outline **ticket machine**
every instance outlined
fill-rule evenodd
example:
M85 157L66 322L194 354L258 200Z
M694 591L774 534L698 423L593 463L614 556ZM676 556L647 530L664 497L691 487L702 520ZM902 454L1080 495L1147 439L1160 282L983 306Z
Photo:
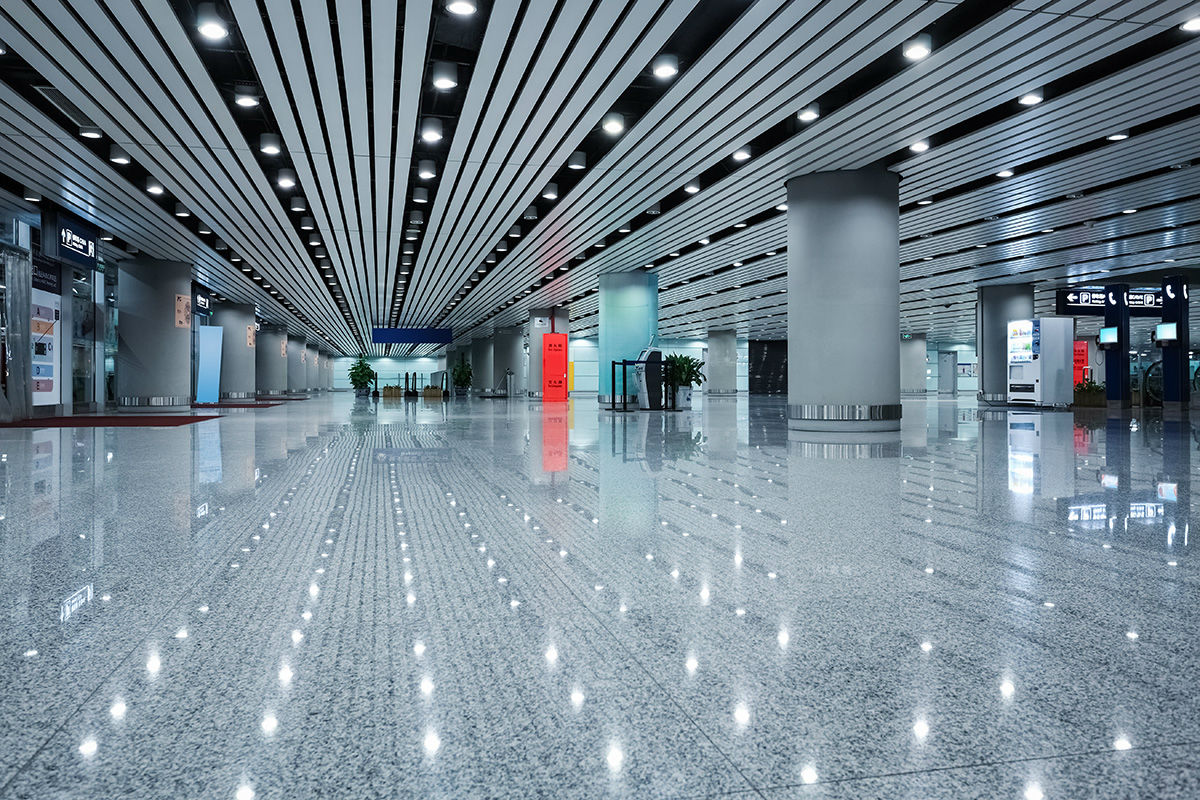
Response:
M642 350L638 357L638 362L635 368L635 376L639 408L643 410L663 410L662 371L663 363L661 350L651 344Z

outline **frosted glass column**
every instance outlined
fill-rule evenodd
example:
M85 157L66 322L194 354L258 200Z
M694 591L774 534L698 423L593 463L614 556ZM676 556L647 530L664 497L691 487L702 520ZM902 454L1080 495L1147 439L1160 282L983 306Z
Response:
M885 169L871 168L795 176L787 182L788 272L788 429L800 431L892 431L900 428L899 323L899 271L898 175Z

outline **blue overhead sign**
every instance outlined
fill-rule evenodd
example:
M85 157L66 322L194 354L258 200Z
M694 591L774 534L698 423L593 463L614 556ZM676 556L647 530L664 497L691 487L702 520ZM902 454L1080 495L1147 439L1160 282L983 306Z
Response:
M372 335L372 342L378 344L449 344L452 340L452 329L448 328L373 328Z

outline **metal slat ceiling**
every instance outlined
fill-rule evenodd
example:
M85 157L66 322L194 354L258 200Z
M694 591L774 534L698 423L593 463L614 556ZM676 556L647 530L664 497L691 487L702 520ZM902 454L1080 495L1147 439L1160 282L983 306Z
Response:
M975 289L983 282L1036 280L1041 308L1055 285L1198 265L1200 125L1200 37L1178 31L1200 4L1167 0L1058 0L1013 2L909 0L756 0L714 27L716 0L608 0L565 4L542 0L483 3L476 17L452 18L432 0L267 0L217 3L233 34L219 45L198 37L191 0L12 0L0 8L0 36L21 60L21 70L1 70L0 177L32 186L155 257L191 260L199 278L229 297L251 299L292 329L344 352L386 352L366 342L373 325L451 325L458 343L525 320L529 309L570 301L573 331L595 334L598 274L651 267L660 274L663 333L692 336L713 324L763 338L786 336L785 262L782 182L797 173L883 164L901 173L902 325L940 339L971 341ZM416 161L433 153L439 164L411 268L400 268ZM33 87L29 74L53 86L102 128L104 142L91 146ZM290 195L303 195L330 263L325 275L288 205ZM430 62L447 54L467 68L449 96L430 90ZM583 149L591 162L548 204L539 197L572 152ZM444 97L456 97L446 139L433 146L417 140L421 119L446 115ZM932 56L911 65L898 56L903 40L926 29L936 31ZM651 59L670 48L680 57L682 72L664 84L646 74ZM231 104L234 85L257 86L265 110L253 114ZM610 108L626 114L625 133L611 141L594 131ZM214 232L201 237L169 212L180 201ZM275 160L257 151L262 129L280 134L286 151ZM129 149L137 168L118 168L101 156L110 141ZM795 111L818 98L829 107L809 126L794 121ZM283 164L297 171L297 188L277 191L274 171ZM1056 90L1031 109L1015 103L1022 93L1045 86ZM168 196L151 199L137 181L147 174L163 183ZM217 236L244 258L250 274L213 247ZM685 180L710 174L699 195L681 195ZM733 168L729 154L750 142L754 157ZM924 137L934 146L915 156L906 147ZM1105 135L1132 129L1127 141L1107 143ZM521 219L533 203L540 219ZM661 216L642 214L660 201Z

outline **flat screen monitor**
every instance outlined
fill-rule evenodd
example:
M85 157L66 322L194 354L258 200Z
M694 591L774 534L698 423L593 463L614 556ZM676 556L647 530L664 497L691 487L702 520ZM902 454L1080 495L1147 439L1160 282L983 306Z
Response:
M1161 342L1166 341L1174 342L1178 340L1177 329L1177 323L1172 322L1162 323L1156 325L1156 340Z
M1118 327L1106 327L1100 329L1099 338L1100 344L1118 344Z

